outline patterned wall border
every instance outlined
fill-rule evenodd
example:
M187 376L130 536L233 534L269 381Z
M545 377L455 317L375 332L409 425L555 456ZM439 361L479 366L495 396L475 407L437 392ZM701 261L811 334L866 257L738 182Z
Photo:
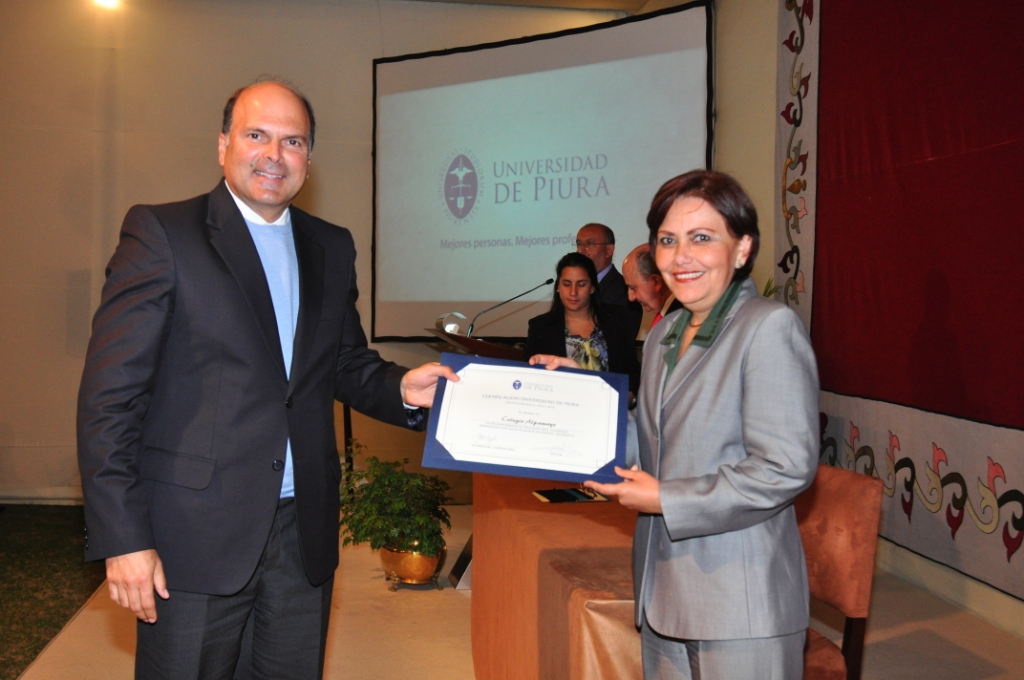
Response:
M880 478L884 485L883 512L880 534L892 541L1016 597L1024 600L1024 494L1024 431L983 424L888 403L821 392L821 462Z
M777 102L779 114L776 131L776 181L779 203L775 221L775 253L782 254L775 266L774 283L778 286L776 297L797 311L810 329L816 196L817 144L819 23L816 19L814 0L780 0L778 25Z

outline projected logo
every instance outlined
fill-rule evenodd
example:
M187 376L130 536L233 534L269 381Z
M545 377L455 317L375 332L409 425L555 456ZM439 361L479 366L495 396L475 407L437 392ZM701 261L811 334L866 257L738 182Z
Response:
M481 187L481 180L476 165L471 158L469 153L464 152L455 154L448 164L443 180L443 187L442 191L446 206L451 215L457 220L462 221L471 215L476 204Z

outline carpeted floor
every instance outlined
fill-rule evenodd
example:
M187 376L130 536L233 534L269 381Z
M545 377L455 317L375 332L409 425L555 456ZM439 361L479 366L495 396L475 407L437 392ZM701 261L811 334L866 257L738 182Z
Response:
M365 545L343 548L334 594L325 665L325 678L343 678L347 680L378 680L394 678L416 678L420 680L473 680L470 640L470 591L455 591L445 577L440 580L445 589L439 591L430 586L403 586L396 592L389 592L378 555ZM104 588L99 590L66 626L61 633L24 674L23 680L130 680L133 674L136 626L134 617L111 601ZM441 575L445 576L471 533L472 509L468 506L448 506L454 528L445 536L450 553Z
M0 680L15 680L47 644L54 637L104 580L105 574L102 563L85 563L83 559L84 539L83 509L79 506L9 505L0 513Z
M364 546L343 548L333 604L325 672L325 679L370 680L413 677L423 680L473 680L470 632L470 591L455 591L445 580L443 592L423 587L405 587L395 594L387 591L377 555ZM864 680L1015 680L1024 676L1024 642L890 574L876 571L863 674ZM117 607L102 589L93 596L24 675L23 680L129 680L132 676L135 629L134 617ZM470 533L473 510L467 506L451 506L453 529L448 536L450 558L457 554ZM843 623L834 612L816 602L812 609L815 628L835 639ZM0 623L0 650L7 647L7 622ZM5 519L0 512L0 531Z

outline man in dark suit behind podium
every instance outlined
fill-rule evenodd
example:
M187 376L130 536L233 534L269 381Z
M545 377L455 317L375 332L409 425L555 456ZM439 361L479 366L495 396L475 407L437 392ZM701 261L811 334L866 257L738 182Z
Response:
M625 282L621 273L617 270L612 262L615 248L615 234L608 226L597 223L589 223L579 229L576 241L577 251L592 260L598 273L598 288L600 304L605 307L616 305L627 309L629 324L627 329L634 340L637 336L642 322L643 310L639 303L630 300Z
M243 626L251 620L251 669L256 678L321 678L334 572L338 562L339 463L333 417L334 398L376 418L406 427L421 427L439 375L458 380L449 369L431 363L410 371L386 361L368 347L356 309L355 252L351 234L289 205L307 179L316 123L307 100L280 83L264 82L238 91L227 104L218 152L225 179L209 194L174 204L134 207L127 213L97 311L79 395L78 438L87 527L86 558L106 560L110 595L139 618L136 678L231 678L239 659Z

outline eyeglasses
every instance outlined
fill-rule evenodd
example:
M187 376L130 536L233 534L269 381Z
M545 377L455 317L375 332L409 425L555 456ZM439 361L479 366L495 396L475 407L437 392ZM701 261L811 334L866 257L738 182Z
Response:
M597 246L603 246L612 245L608 242L599 242L591 240L584 241L578 240L575 243L576 247L579 248L590 249Z

